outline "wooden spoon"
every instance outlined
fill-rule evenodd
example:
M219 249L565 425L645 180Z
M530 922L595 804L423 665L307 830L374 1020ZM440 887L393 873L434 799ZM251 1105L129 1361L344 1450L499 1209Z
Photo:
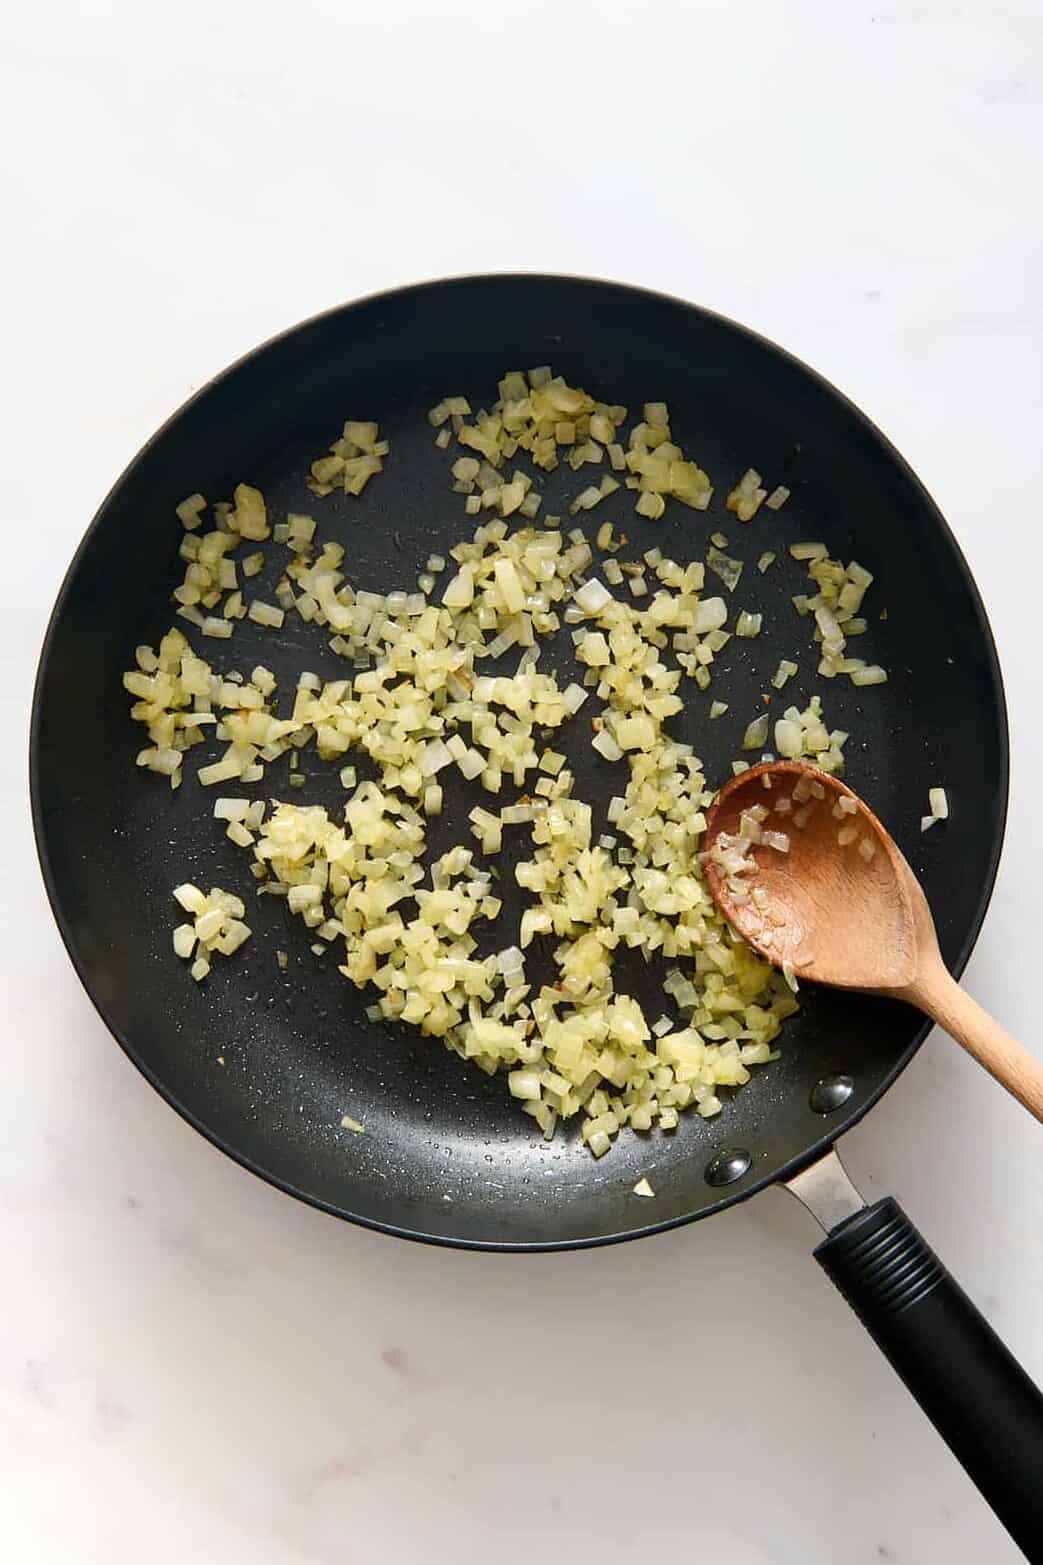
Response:
M918 880L888 832L866 805L843 783L799 762L779 761L752 766L724 785L709 809L704 839L706 883L728 922L766 959L801 979L898 998L924 1010L1037 1118L1043 1121L1043 1067L961 988L944 967L930 910ZM747 852L748 869L736 872L722 863L729 851L728 837L740 834L742 816L758 806L768 812L759 823L760 831L779 831L789 838L788 852L757 842Z

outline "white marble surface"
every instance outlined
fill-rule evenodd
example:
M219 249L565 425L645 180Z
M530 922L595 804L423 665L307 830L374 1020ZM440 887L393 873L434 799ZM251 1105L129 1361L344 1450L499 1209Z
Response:
M674 1545L679 1558L733 1565L1004 1564L1017 1553L809 1258L813 1225L777 1191L698 1228L606 1252L515 1260L437 1252L354 1231L277 1194L224 1160L160 1102L106 1037L67 964L46 908L26 822L25 739L33 666L52 596L86 521L131 453L194 386L269 333L335 301L394 282L469 269L534 268L612 275L697 298L783 341L834 379L894 437L948 513L978 577L998 635L1011 704L1014 780L1009 840L993 908L967 979L973 991L1039 1048L1038 986L1019 921L1036 913L1041 865L1038 571L1017 562L1040 536L1043 280L1038 182L1043 54L1038 0L662 4L412 3L59 3L3 11L0 104L4 146L3 520L8 547L2 645L0 784L11 852L0 896L4 1047L0 1112L0 1556L18 1565L342 1564L530 1560L535 1545L606 1565ZM893 1093L844 1146L867 1192L896 1191L1030 1370L1043 1377L1041 1134L975 1067L935 1036Z

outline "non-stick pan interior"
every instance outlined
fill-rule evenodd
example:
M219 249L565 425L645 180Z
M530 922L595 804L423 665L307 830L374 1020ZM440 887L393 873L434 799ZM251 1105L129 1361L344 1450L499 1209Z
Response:
M567 1132L546 1145L497 1080L487 1078L410 1029L366 1022L366 997L337 975L333 954L313 956L306 932L274 898L254 898L247 857L209 816L213 798L189 778L177 793L133 765L142 734L129 720L120 678L138 642L154 643L170 623L180 529L173 506L196 488L215 501L242 479L261 486L272 511L305 510L346 547L350 578L368 588L412 587L427 558L473 532L425 414L449 392L488 406L504 370L545 363L608 402L669 401L675 436L716 480L715 503L705 516L673 503L660 523L640 520L625 490L592 514L627 531L635 551L657 546L678 559L703 558L710 533L721 528L746 564L734 604L765 613L763 634L725 649L708 696L692 687L677 733L695 743L711 781L723 780L781 656L793 656L801 672L771 709L821 693L828 723L850 731L847 778L889 825L923 879L949 962L961 966L979 926L995 872L1006 801L1006 735L1002 696L990 635L967 567L936 509L901 460L856 410L798 362L732 324L672 300L616 286L562 278L490 277L427 285L374 298L311 321L251 355L199 395L143 451L101 509L64 587L46 646L37 692L33 764L35 818L49 892L76 967L112 1031L161 1092L216 1143L275 1182L342 1214L416 1235L474 1244L533 1246L598 1241L699 1215L770 1180L855 1119L891 1081L925 1029L915 1014L884 1002L812 991L783 1035L781 1060L757 1073L712 1122L686 1117L674 1134L624 1135L599 1163ZM873 571L869 630L858 650L889 668L888 685L864 690L816 678L809 623L789 603L807 581L787 546L810 537ZM171 952L172 886L187 878L250 896L254 939L198 987ZM215 667L271 666L287 691L302 667L335 678L345 671L320 632L290 617L279 635L242 622L232 641L200 644ZM377 419L392 444L386 468L359 499L312 497L303 478L348 417ZM787 506L743 526L723 508L726 492L749 464L793 491ZM603 807L622 780L589 749L589 726L578 720L566 744L580 793ZM305 752L308 786L293 796L278 762L259 792L332 804L342 796L336 771ZM483 798L478 784L459 783L434 841L466 840L466 812ZM750 1172L725 1189L707 1182L705 1168L722 1147L748 1151ZM826 1116L810 1105L815 1083L839 1071L854 1081L849 1100ZM925 837L918 832L929 786L949 786L953 818ZM561 511L588 480L564 468L546 479L544 511ZM651 1007L661 971L626 975ZM270 543L259 595L270 597L281 547ZM631 1192L641 1174L655 1187L654 1203ZM707 721L714 695L730 703L723 719ZM489 937L492 949L512 937L505 918ZM762 576L754 561L770 548L780 559ZM345 1113L366 1125L361 1137L340 1128ZM290 954L286 973L276 967L276 947Z

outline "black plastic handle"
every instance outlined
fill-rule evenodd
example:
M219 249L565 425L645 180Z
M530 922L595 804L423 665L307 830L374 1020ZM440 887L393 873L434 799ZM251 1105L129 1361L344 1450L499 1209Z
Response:
M813 1252L1005 1526L1031 1562L1043 1562L1043 1396L894 1200L887 1197L841 1222Z

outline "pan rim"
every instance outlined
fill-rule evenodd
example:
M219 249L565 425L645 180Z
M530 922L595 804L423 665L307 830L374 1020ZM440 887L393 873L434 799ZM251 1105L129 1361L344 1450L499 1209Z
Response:
M106 493L86 529L65 572L47 622L34 681L30 723L29 780L34 839L48 901L65 950L95 1012L130 1061L164 1101L213 1146L263 1182L325 1213L376 1233L451 1249L522 1254L593 1248L649 1237L699 1221L783 1182L822 1155L867 1114L900 1077L934 1025L926 1018L880 1084L845 1113L843 1123L826 1132L780 1168L752 1179L697 1210L607 1234L556 1240L473 1239L428 1232L347 1210L273 1173L213 1130L157 1076L93 990L65 912L44 829L39 751L42 694L57 627L82 559L117 495L152 450L189 411L248 365L278 345L330 319L388 300L464 286L511 283L570 284L597 291L620 291L677 308L720 325L794 367L835 400L878 445L932 514L967 591L982 640L997 720L1001 794L990 856L970 929L951 967L959 979L976 945L993 893L1005 839L1009 802L1010 770L1009 718L1003 680L992 629L978 586L956 537L930 492L882 430L830 380L773 340L722 313L665 292L614 279L532 271L463 273L395 285L333 305L268 337L216 373L173 410L124 467Z

